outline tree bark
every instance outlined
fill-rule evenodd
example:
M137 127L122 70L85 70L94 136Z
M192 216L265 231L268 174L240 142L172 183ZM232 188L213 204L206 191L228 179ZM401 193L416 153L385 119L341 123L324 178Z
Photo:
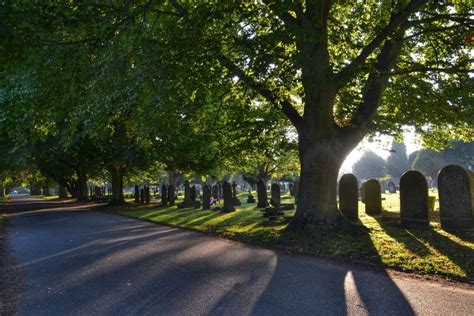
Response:
M119 204L124 204L125 202L123 192L123 179L125 171L125 168L120 166L113 166L109 168L109 172L111 173L112 183L112 194L110 204L116 205Z
M87 176L84 170L78 170L77 173L78 178L77 185L77 200L80 201L87 201L88 199L87 177Z
M298 195L297 197L298 203L294 219L288 229L299 231L316 229L320 230L324 227L330 228L344 222L344 220L337 206L337 179L340 168L345 158L358 144L362 136L353 137L358 134L346 135L342 135L335 131L331 137L320 138L314 137L306 137L304 129L300 134L299 145L299 152L301 167L301 172Z

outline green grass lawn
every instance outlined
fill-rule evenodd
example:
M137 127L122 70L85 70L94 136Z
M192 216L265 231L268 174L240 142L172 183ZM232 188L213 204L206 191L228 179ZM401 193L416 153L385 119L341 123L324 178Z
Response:
M385 211L382 217L372 217L365 215L364 204L360 203L359 210L360 222L355 225L360 228L350 232L335 231L317 236L305 236L284 232L287 223L269 225L254 204L243 203L235 212L224 214L214 211L206 211L198 209L179 209L175 207L159 207L157 202L147 205L131 205L109 208L121 214L150 221L199 231L208 232L229 238L264 245L284 247L297 252L334 256L373 263L394 269L433 275L439 275L450 278L474 280L474 233L454 235L440 229L439 218L436 204L430 229L406 229L399 226L399 194L384 194L383 206ZM282 196L284 204L292 202L287 196ZM246 193L241 193L241 201L245 202ZM285 215L292 216L295 211L286 211ZM429 194L435 196L435 191Z

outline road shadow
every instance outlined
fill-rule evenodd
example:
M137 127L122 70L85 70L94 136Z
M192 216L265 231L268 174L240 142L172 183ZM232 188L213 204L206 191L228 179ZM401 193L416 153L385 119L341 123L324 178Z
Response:
M11 218L12 226L8 239L22 268L26 271L29 283L19 310L19 314L65 314L73 312L79 314L224 314L261 314L284 315L293 314L344 315L358 311L371 314L398 315L414 315L412 307L390 276L383 270L374 271L333 261L287 254L227 241L183 230L147 223L109 214L80 210L76 211L14 214ZM377 254L367 232L356 237L366 239L367 252Z

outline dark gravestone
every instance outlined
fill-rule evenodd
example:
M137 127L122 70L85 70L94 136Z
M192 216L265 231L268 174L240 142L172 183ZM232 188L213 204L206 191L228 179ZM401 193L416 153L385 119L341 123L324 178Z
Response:
M135 185L134 200L135 203L139 203L140 201L140 193L139 186L137 185Z
M190 186L188 181L185 181L184 186L184 200L185 204L186 202L191 200L190 197L190 192L191 194L190 190L191 192Z
M289 189L290 195L291 197L295 197L294 183L289 183Z
M219 192L218 196L220 200L221 199L223 198L223 191L222 184L220 183L217 184L218 188L218 194Z
M218 200L219 200L219 189L218 185L214 185L212 188L212 195L213 199Z
M418 171L410 170L403 174L400 180L400 218L402 226L411 227L429 227L428 195L428 186L427 181L423 174Z
M203 207L202 205L203 210L209 210L210 208L211 192L211 188L209 185L205 184L203 186Z
M232 197L234 201L234 205L236 206L240 206L241 204L241 203L237 196L237 185L234 180L232 183Z
M299 187L299 182L295 182L294 185L294 199L296 205L298 203Z
M147 186L144 188L145 192L145 203L148 204L150 203L150 188L151 187Z
M143 187L141 190L140 188L140 203L144 204L145 202L145 191Z
M341 178L339 184L339 208L343 216L350 220L358 220L358 181L355 175L351 174L344 174Z
M194 185L190 188L190 192L189 197L191 201L195 201L196 199L196 186Z
M278 209L280 208L281 200L281 190L279 184L275 183L274 182L271 186L271 195L270 202L271 206L272 206Z
M260 179L257 183L257 194L258 200L257 207L262 208L266 207L268 206L267 195L266 185L263 180Z
M168 204L168 195L167 188L165 184L163 184L161 188L161 205L163 206L167 206Z
M438 175L438 184L440 211L441 228L446 231L462 231L474 229L474 178L472 173L461 166L453 165L449 165L441 169Z
M370 179L365 183L364 192L365 202L365 206L366 214L373 216L380 215L382 214L381 191L380 185L378 181L374 179Z
M230 184L226 181L224 181L222 185L224 204L223 208L220 210L225 213L226 213L235 211L234 204L234 200L232 194L232 189Z
M169 185L168 188L168 202L169 206L174 206L175 204L176 197L175 196L175 189L173 185Z
M387 186L389 193L394 193L398 192L396 190L396 186L394 182L390 181Z
M365 181L361 183L360 190L360 194L361 202L364 203L365 203L365 189L366 181Z

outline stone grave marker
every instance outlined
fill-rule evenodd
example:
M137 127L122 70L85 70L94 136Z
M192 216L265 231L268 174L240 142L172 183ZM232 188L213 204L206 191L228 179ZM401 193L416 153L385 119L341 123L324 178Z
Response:
M362 203L365 203L365 189L366 181L364 181L361 183L360 190L360 195Z
M232 197L234 201L234 205L236 206L240 206L241 204L241 203L237 196L237 185L234 180L232 183Z
M139 186L137 185L135 185L134 198L134 203L139 203L140 201L140 193Z
M262 208L266 207L268 206L267 195L266 185L262 179L258 179L260 180L257 183L257 196L258 200L257 207Z
M208 210L210 209L211 197L211 189L210 185L204 184L202 190L203 188L203 204L202 206L203 210Z
M401 177L400 182L400 220L402 225L408 227L429 227L428 193L428 184L426 178L421 172L414 170L406 171Z
M278 183L273 183L271 186L271 195L270 202L271 206L272 206L279 209L281 204L281 191L280 187Z
M223 209L222 207L221 212L226 213L235 211L234 204L234 200L232 194L232 188L230 184L226 181L224 181L222 185L224 204Z
M358 181L355 175L351 174L344 174L341 178L339 182L339 208L343 216L350 220L358 220L358 194L359 196L358 187Z
M144 188L141 188L140 191L140 203L144 204L145 202L145 192Z
M387 185L387 186L389 193L393 193L392 194L397 192L395 183L392 181L390 181Z
M148 204L150 203L150 197L151 199L150 192L150 188L147 184L147 187L146 185L144 189L145 191L145 203Z
M448 231L459 231L474 230L474 177L472 173L463 167L456 165L449 165L441 169L438 175L438 186L440 210L440 219L442 229Z
M167 188L166 184L163 184L161 188L161 205L163 206L167 206L168 204L168 195Z
M374 179L369 179L365 184L364 197L365 195L365 206L366 214L373 216L381 215L382 213L381 192L380 183Z

